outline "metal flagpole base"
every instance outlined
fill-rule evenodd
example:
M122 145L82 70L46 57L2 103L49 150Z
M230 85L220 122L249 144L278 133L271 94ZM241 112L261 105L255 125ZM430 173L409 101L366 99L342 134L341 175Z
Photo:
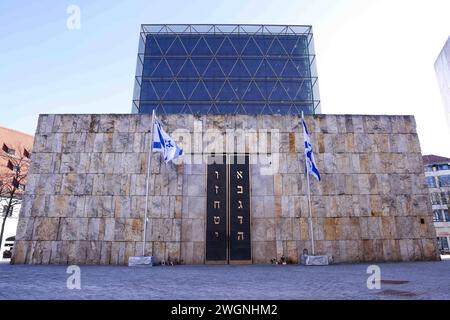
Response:
M152 256L132 256L134 257L129 257L128 264L129 267L140 266L150 266L148 267L154 266L156 262L154 257Z
M308 266L322 266L331 264L332 260L332 258L327 256L328 255L302 255L299 263Z

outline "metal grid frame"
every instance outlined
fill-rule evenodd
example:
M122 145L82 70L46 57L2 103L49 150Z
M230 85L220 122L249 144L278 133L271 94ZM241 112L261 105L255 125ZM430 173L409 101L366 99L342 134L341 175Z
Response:
M304 78L299 78L299 91L305 81L311 81L312 97L310 101L313 106L310 110L306 109L304 113L320 113L320 104L317 73L316 74L315 56L313 39L312 26L302 25L262 25L240 24L142 24L141 28L134 90L132 112L136 113L140 112L141 96L141 88L142 80L145 79L143 72L144 61L145 57L152 57L145 52L146 43L148 35L183 35L188 34L200 36L205 35L213 35L238 36L267 35L276 37L281 36L304 36L307 40L307 51L303 56L308 58L309 64L309 76ZM185 103L181 113L195 113L188 107L189 103L198 103L194 101L185 102L180 101L181 104ZM233 113L238 114L247 114L246 110L238 100L237 103L238 106ZM213 101L210 107L205 113L211 113L218 114L223 113L216 107ZM278 113L270 109L263 108L260 113ZM292 110L282 113L293 113L297 114L300 111L292 106ZM160 101L156 104L160 105L165 113L164 104ZM281 82L279 76L276 80ZM182 95L185 100L189 98ZM167 59L163 53L163 59ZM247 105L252 102L246 101ZM264 54L262 58L267 58ZM187 57L184 55L179 58ZM261 58L260 54L257 58ZM176 74L172 75L176 78Z

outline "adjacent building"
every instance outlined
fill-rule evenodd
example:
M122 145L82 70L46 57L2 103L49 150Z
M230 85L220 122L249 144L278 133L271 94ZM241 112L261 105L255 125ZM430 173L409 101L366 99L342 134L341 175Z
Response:
M449 247L450 241L450 216L449 212L450 198L450 158L433 155L425 155L423 157L426 180L428 185L433 213L433 220L436 231L438 247L441 252L450 253Z
M10 184L15 169L12 162L9 159L13 160L22 156L30 157L33 143L33 136L16 130L2 127L0 127L0 191L2 191L0 194L0 227L4 217L7 213L8 196L6 188L6 184ZM7 217L3 234L2 245L0 248L0 260L5 249L5 239L15 236L19 213L21 205L17 204L11 208ZM24 181L18 185L18 189L15 195L16 199L22 196L25 185L25 181Z
M449 128L450 128L450 36L449 38L444 46L435 63L435 69L442 98Z

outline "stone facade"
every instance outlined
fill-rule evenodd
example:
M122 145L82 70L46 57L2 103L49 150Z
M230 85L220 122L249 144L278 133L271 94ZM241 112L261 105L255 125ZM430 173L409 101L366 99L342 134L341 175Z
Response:
M141 255L148 148L150 141L151 114L121 115L41 115L36 132L31 167L19 221L12 263L29 263L126 264L129 256ZM187 137L190 132L193 140L175 138L188 154L182 159L164 164L159 154L154 154L151 168L148 235L144 251L161 259L176 259L188 264L205 264L206 200L206 164L201 161L202 153L246 151L257 160L250 165L251 189L252 254L254 263L269 263L270 259L286 256L296 263L303 248L310 249L306 182L304 171L303 139L298 117L269 115L249 116L218 116L169 115L159 117L167 133ZM421 152L413 116L318 115L305 117L322 179L320 183L311 179L312 205L317 253L331 254L336 262L389 261L437 259L436 238L423 170ZM226 132L254 133L253 138L211 143L206 130L213 131L224 137ZM265 164L260 161L261 149L253 150L257 143L265 142L270 153ZM273 165L275 160L277 164L273 173L264 172L264 166Z

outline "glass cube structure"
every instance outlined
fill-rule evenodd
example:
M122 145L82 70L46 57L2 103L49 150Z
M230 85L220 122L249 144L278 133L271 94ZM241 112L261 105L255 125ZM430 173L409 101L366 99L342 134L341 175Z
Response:
M320 103L315 61L312 26L244 25L142 25L141 30L132 109L132 113L150 113L154 109L159 113L226 114L298 114L302 112L309 114L320 113Z

